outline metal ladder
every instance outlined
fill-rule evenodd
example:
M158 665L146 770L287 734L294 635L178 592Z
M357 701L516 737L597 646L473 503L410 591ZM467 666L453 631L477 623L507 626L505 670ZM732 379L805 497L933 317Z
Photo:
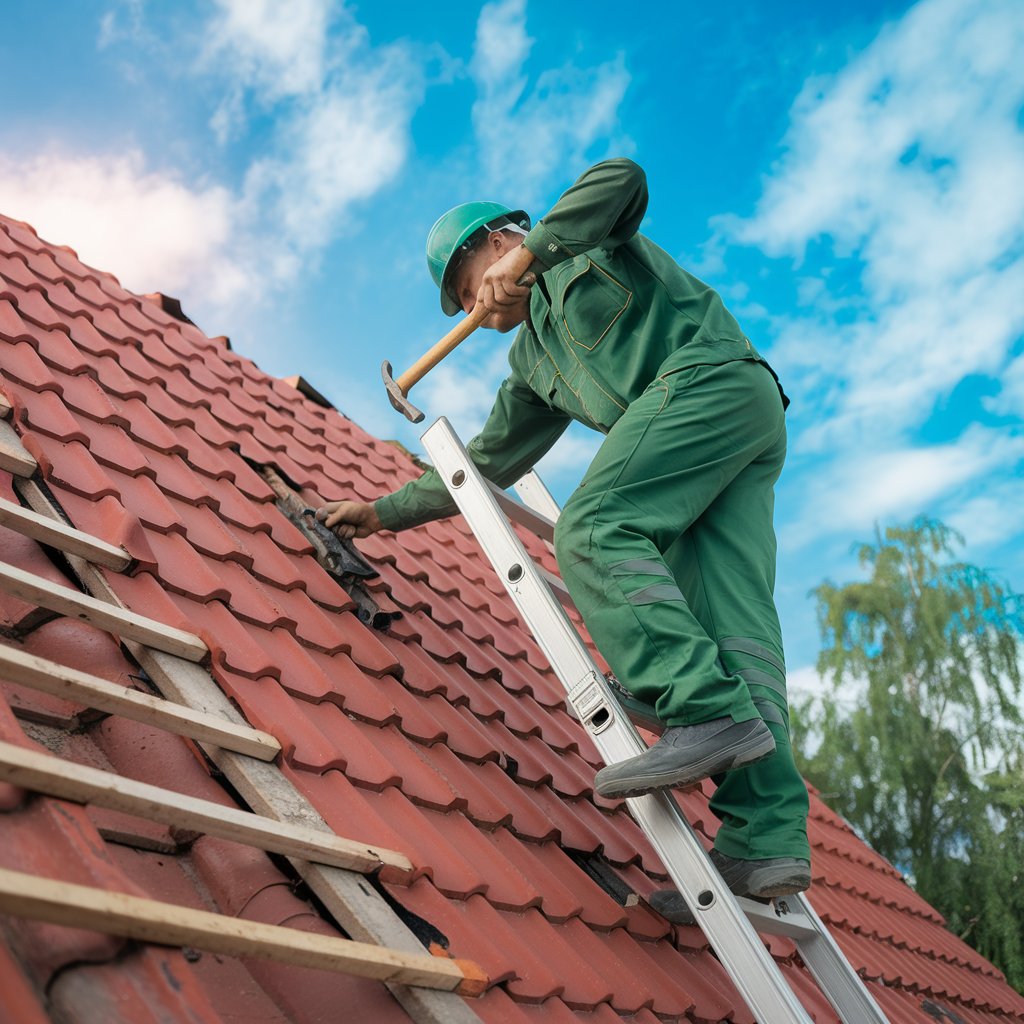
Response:
M810 1024L811 1018L783 977L757 932L789 937L844 1024L889 1024L886 1018L803 894L781 898L772 905L735 897L727 887L669 792L662 792L626 799L629 810L652 844L741 995L760 1024ZM516 486L525 506L482 478L448 420L442 416L422 436L426 451L562 684L575 714L590 735L608 765L644 752L645 744L562 607L572 602L562 581L533 562L509 522L517 522L550 542L560 508L534 473Z

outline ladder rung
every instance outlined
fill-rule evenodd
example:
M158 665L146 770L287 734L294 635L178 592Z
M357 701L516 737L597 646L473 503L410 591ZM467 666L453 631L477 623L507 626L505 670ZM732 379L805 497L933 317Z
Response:
M61 614L80 619L129 639L133 639L162 651L196 662L200 661L209 653L205 643L197 636L96 599L78 591L47 580L8 564L0 562L0 589L30 603L37 604Z
M553 543L554 535L554 524L552 520L515 500L493 483L489 483L490 489L498 504L508 519L525 527L542 539Z
M272 761L281 751L279 742L268 733L228 721L216 715L185 707L162 698L135 690L11 647L0 646L0 677L13 683L93 708L159 727L200 742L208 742L266 761Z
M178 906L168 903L49 879L0 868L0 910L13 915L150 942L189 947L230 956L245 956L357 975L379 980L474 995L482 993L487 978L476 964L376 946L370 944Z
M777 897L774 904L766 905L750 899L738 898L738 902L757 931L761 933L788 937L795 940L804 940L816 937L817 930L807 916L797 910L791 909L781 912L781 905L787 902L787 897Z
M78 555L92 562L119 572L128 567L132 560L124 550L51 518L0 497L0 524L42 543L72 554Z
M413 866L406 856L394 851L381 850L330 834L266 818L256 814L187 795L0 741L0 779L17 786L78 803L90 804L133 815L174 827L203 833L271 852L366 873L386 865L409 873Z
M7 471L18 477L31 477L37 468L37 462L26 451L16 431L5 419L0 418L0 469Z
M556 599L565 607L574 611L576 607L569 593L567 586L561 578L545 569L541 565L536 565L537 569L542 578L547 584Z

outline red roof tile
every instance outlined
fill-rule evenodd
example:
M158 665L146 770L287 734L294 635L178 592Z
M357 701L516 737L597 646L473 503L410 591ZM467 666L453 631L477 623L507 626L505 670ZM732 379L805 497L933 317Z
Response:
M72 523L126 549L137 562L131 575L105 574L132 610L199 634L210 646L212 676L252 723L280 738L282 771L341 835L408 853L416 868L408 878L389 868L380 877L391 898L443 936L452 955L477 960L490 975L490 990L473 1008L488 1023L633 1020L750 1021L749 1015L698 928L672 928L649 908L650 894L667 884L664 868L621 803L594 797L592 772L601 764L591 739L566 712L564 693L464 524L456 520L358 542L381 573L365 585L383 609L404 611L383 634L360 621L345 590L315 562L312 544L277 508L275 493L250 462L269 464L310 503L340 494L369 500L417 474L410 459L194 328L163 311L157 297L137 297L17 223L0 218L0 387L14 408L13 424ZM191 961L179 953L44 925L18 925L0 945L0 1012L38 1019L41 989L50 984L50 1006L89 1022L113 1019L115 1005L134 1020L318 1022L344 1004L355 1020L407 1019L379 983L207 956ZM335 930L265 855L207 838L182 843L165 829L22 794L8 786L0 792L5 838L0 861L11 866L326 933ZM1024 1003L984 960L944 929L940 918L826 806L812 795L813 903L870 982L892 1021L922 1021L922 1000L933 999L971 1023L1024 1021ZM106 718L81 735L60 733L63 755L224 803L233 801L187 743L118 718ZM79 622L55 619L27 634L23 648L126 684L133 671L112 638ZM0 733L28 743L8 707L35 721L76 723L83 708L1 684ZM786 941L769 944L815 1020L835 1020ZM710 784L677 800L706 844L718 826L708 808ZM3 533L7 559L61 579L37 544ZM636 893L625 908L581 865L590 857ZM554 570L547 546L524 535L528 550ZM0 609L9 622L35 609L7 602Z

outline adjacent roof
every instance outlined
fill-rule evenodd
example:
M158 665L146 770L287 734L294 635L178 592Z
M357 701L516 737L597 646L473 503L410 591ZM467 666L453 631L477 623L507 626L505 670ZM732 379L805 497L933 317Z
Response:
M381 575L366 584L383 611L402 611L385 632L363 623L351 598L317 562L310 541L283 513L260 467L273 467L311 506L331 497L374 498L418 474L410 457L368 435L309 388L272 378L219 339L166 312L160 298L134 295L18 222L0 218L0 389L14 409L12 423L73 524L129 551L137 563L132 575L105 574L116 594L134 611L200 634L211 649L210 673L249 721L282 743L281 769L340 835L406 852L417 868L412 878L381 877L383 890L422 937L483 965L491 986L471 1007L486 1023L751 1020L699 929L671 927L645 901L667 879L662 866L621 802L599 798L591 785L600 758L567 711L561 689L464 524L457 519L358 544ZM379 982L128 942L62 927L0 919L0 1017L14 1020L259 1022L345 1020L405 1021L406 1013ZM240 846L0 787L0 865L330 935L340 930L281 860ZM989 963L944 928L941 916L812 795L813 903L892 1021L1024 1021L1024 1002ZM237 802L192 743L0 682L0 739L45 746L65 757L230 805ZM24 649L126 684L140 675L110 636L72 619L50 619L10 597L0 596L0 629ZM72 586L65 566L35 542L0 529L4 560ZM769 946L817 1021L836 1020L786 940L773 938ZM703 793L679 797L686 814L709 845L716 828ZM9 475L0 472L0 495L17 501ZM549 552L531 538L531 550L554 569Z

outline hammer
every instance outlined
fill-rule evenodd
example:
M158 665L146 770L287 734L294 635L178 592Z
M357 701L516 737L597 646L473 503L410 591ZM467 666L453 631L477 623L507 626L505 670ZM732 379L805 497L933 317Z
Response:
M392 375L392 364L386 360L382 363L382 377L392 406L414 424L424 420L424 413L411 404L407 397L408 391L473 332L491 314L483 304L478 303L467 316L396 380Z

